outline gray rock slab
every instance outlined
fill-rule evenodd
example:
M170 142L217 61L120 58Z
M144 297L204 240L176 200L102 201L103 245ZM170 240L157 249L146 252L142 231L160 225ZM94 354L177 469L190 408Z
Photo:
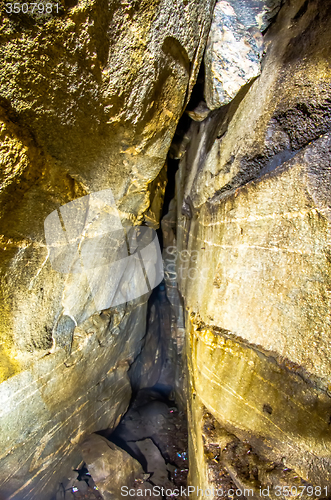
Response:
M135 480L143 479L143 470L139 462L113 443L98 435L92 434L81 446L83 458L94 481L105 500L118 500L121 496L121 489L124 485L129 488L133 487Z
M163 458L159 449L154 443L151 439L148 438L143 440L135 442L139 449L146 459L147 463L147 469L149 473L151 473L150 481L155 485L160 487L169 488L174 488L173 484L168 478L168 472L166 464L164 458Z
M261 68L260 62L262 51L262 36L258 28L251 28L249 32L243 23L238 19L237 14L232 5L223 0L216 3L211 29L209 35L205 56L205 98L208 108L215 109L229 103L237 94L242 87L260 74Z

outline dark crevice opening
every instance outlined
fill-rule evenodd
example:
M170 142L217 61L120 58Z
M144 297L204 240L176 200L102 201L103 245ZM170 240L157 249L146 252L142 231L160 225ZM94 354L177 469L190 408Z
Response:
M197 79L192 91L190 99L178 123L167 158L167 184L165 192L163 206L161 216L161 220L168 213L171 200L175 197L176 186L175 183L175 178L179 167L180 157L184 154L184 150L182 150L184 139L190 128L193 121L187 113L189 111L193 111L201 102L205 103L204 96L205 72L204 61L202 60ZM157 232L161 248L163 250L163 237L161 227L157 230Z
M162 218L168 213L171 200L175 197L175 179L176 173L179 167L179 160L172 158L168 154L167 163L167 181L161 215L160 222L161 222ZM163 248L163 237L161 224L157 230L157 234L161 249L162 252Z
M147 460L136 444L135 440L131 436L123 434L123 426L128 421L135 418L135 410L143 409L150 402L161 403L167 406L169 411L173 411L178 415L172 423L177 428L166 433L173 434L172 441L172 449L177 451L173 456L165 451L160 444L159 439L155 439L155 434L143 439L150 439L159 450L166 464L176 470L172 473L168 468L168 481L176 481L174 475L178 474L177 480L180 483L174 483L176 488L181 483L185 488L188 469L187 446L183 448L178 443L178 434L187 435L187 422L185 414L177 408L174 399L174 387L157 382L153 386L142 389L136 388L131 379L132 389L132 395L128 409L115 429L105 429L95 433L105 438L123 450L140 463L145 473L149 473ZM176 193L176 174L179 168L180 158L184 155L183 144L193 121L186 111L194 110L204 100L203 96L204 80L204 68L202 63L200 71L189 102L179 121L167 158L167 182L160 220L168 213L170 204ZM148 304L147 317L147 326L150 322L152 306L162 302L162 294L165 294L165 284L163 282L152 291ZM78 481L87 481L90 475L84 463L78 472ZM161 249L163 249L163 239L161 226L157 231ZM166 334L163 330L162 318L159 323L160 337ZM150 478L145 481L153 486L153 473ZM144 393L143 403L139 403L142 393ZM146 346L142 345L142 352ZM146 336L148 331L146 327Z
M202 60L198 75L196 82L192 90L191 96L189 101L186 107L185 112L187 111L191 111L195 109L201 101L205 102L204 96L205 76L205 70L204 59L202 59Z

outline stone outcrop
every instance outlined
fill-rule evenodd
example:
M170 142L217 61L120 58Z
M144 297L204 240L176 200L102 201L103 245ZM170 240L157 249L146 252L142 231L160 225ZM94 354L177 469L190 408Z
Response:
M297 154L294 158L258 180L251 182L220 200L217 196L202 206L198 217L191 220L189 238L179 271L182 292L191 309L199 313L204 323L217 326L273 353L289 363L295 365L314 379L318 379L321 387L327 389L331 382L329 297L330 283L330 199L331 173L329 167L331 156L331 139L327 134ZM186 232L183 225L183 239Z
M263 52L263 38L261 32L267 29L272 19L277 13L281 4L281 0L263 1L231 1L219 0L216 4L204 59L205 67L205 85L204 94L207 105L212 110L229 103L237 94L244 85L249 83L261 73L261 60Z
M121 488L124 486L129 489L133 488L135 480L142 480L144 474L141 466L138 461L113 443L100 436L93 434L81 445L83 458L100 492L105 500L115 500L121 497Z
M229 104L213 111L201 122L192 122L184 137L186 153L181 157L176 180L177 222L176 230L177 252L174 256L178 284L186 309L186 335L189 370L190 483L203 488L219 485L219 476L224 476L223 485L251 487L259 498L259 487L269 487L269 498L277 498L277 486L313 485L317 487L330 487L330 356L330 162L331 158L330 73L329 56L331 49L329 8L321 1L305 2L299 1L284 4L276 19L264 35L265 54L260 77L241 90ZM211 439L205 428L206 414L219 429ZM247 462L247 453L256 458ZM282 489L278 498L287 495ZM229 448L238 450L231 455Z
M311 3L307 9L301 8L300 2L292 5L285 5L279 13L275 22L266 33L264 41L266 54L263 60L263 70L261 75L249 88L245 87L229 105L213 111L201 124L193 124L188 134L191 138L190 146L186 146L188 152L184 161L187 165L181 169L185 177L184 200L188 197L193 207L197 209L207 200L213 197L216 193L220 196L272 170L291 158L302 148L328 131L330 120L330 110L329 106L330 92L329 62L327 56L331 42L328 30L329 12L324 4ZM319 25L320 17L324 21Z
M0 427L0 494L7 500L62 498L69 490L58 485L78 478L67 473L86 460L105 499L119 496L119 485L140 475L140 482L154 483L127 454L94 433L104 429L113 430L134 454L144 456L147 474L155 473L155 484L175 484L170 442L160 445L169 425L176 429L166 404L153 402L146 408L132 408L118 426L128 407L132 391L158 383L169 392L172 384L181 407L188 403L190 473L188 483L199 488L221 488L224 499L233 499L230 489L242 490L237 498L265 496L272 500L287 498L287 488L313 487L302 492L302 499L329 497L331 482L331 360L330 290L331 156L331 10L324 0L208 0L144 1L64 0L53 15L0 13L0 92L1 230ZM123 250L141 249L133 235L142 224L148 232L159 227L168 174L178 165L175 195L162 222L165 283L147 317L147 304L152 286L142 289L148 270L134 277L125 271L115 278L101 269L108 247L100 240L100 266L87 251L90 289L77 270L82 259L82 246L69 234L64 206L88 203L89 210L101 206L94 193L110 189L115 206L105 207L106 218L116 212L111 229L127 235L110 255L112 265ZM79 210L74 223L85 221L96 239L102 234L102 218ZM51 213L63 240L47 242L47 219ZM67 261L66 246L78 245L81 255L64 270L56 265ZM105 283L113 279L116 286L110 303ZM116 462L117 484L113 483L109 462ZM167 333L162 339L160 324L165 326Z
M111 189L123 227L145 223L154 228L158 226L166 180L166 157L176 126L196 80L210 26L214 1L199 2L195 0L150 2L90 1L59 2L59 12L50 15L8 14L2 8L0 16L1 65L0 76L1 138L1 300L1 423L0 492L7 498L50 498L66 467L77 465L82 459L77 445L90 433L116 424L129 404L131 392L127 371L140 351L145 331L147 293L125 305L102 311L88 311L89 298L83 284L52 268L44 235L44 221L49 214L71 201L101 190ZM70 289L70 307L83 312L78 327L68 315L64 321L58 322Z
M234 9L228 2L222 0L216 3L213 20L209 36L204 60L205 66L205 98L207 105L210 109L216 109L230 102L242 87L260 74L260 61L262 53L262 36L257 28L251 35L244 25L239 22Z

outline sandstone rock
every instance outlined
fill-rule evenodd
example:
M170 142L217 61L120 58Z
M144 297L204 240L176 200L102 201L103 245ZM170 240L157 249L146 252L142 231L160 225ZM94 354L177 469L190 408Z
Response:
M235 11L239 21L247 27L245 28L250 28L256 25L262 32L269 26L272 19L276 16L283 1L281 0L227 0L230 5L232 6Z
M103 337L104 345L100 345L92 319L84 326L91 333L87 333L82 328L74 334L71 358L61 349L37 362L32 370L27 370L0 384L1 412L1 447L2 453L0 461L1 492L7 499L11 496L20 498L23 491L30 498L52 498L55 486L72 467L76 467L83 459L77 446L89 433L108 427L113 428L127 408L131 395L131 388L127 374L130 359L137 344L137 340L144 330L141 315L145 308L143 302L136 305L135 310L129 311L123 324L124 329L119 336L112 336L110 331ZM110 367L108 373L104 366Z
M327 395L309 385L298 375L277 364L272 357L263 355L240 340L225 337L217 330L205 329L202 325L192 323L193 318L188 318L191 330L188 342L191 347L189 360L191 397L189 417L190 472L189 483L204 488L211 486L207 472L211 451L205 450L207 428L204 416L206 409L213 415L216 421L212 428L219 428L209 440L216 448L217 462L225 468L224 473L229 470L229 453L219 454L236 437L248 445L245 454L254 452L257 457L255 465L259 470L258 481L247 480L247 485L258 491L260 486L270 486L271 490L270 498L276 498L276 487L285 484L298 487L302 484L300 477L310 484L326 487L330 485L330 430L328 422L329 417L330 399ZM237 475L234 468L231 476L243 477L244 468L239 469ZM223 429L220 433L220 424Z
M175 400L178 406L186 413L187 407L187 373L185 355L185 335L184 312L184 306L183 301L178 289L176 268L177 250L176 234L177 208L177 202L176 197L170 203L168 212L163 218L161 222L163 241L164 280L166 288L167 297L171 305L172 316L171 327L174 348L176 352L176 371L174 383Z
M68 491L65 492L65 495L64 500L74 500L74 496L72 492L68 490Z
M64 489L65 490L71 490L75 483L80 482L77 480L78 476L78 472L74 471L73 471L69 474L67 474L63 481L62 480L60 491Z
M206 119L210 112L210 110L204 102L202 100L193 110L187 111L188 116L193 120L199 122L200 122Z
M310 3L306 11L304 1L299 0L283 6L277 17L276 21L269 29L265 36L265 46L266 54L263 60L263 70L261 76L253 82L249 89L243 89L226 108L214 112L205 120L210 122L198 131L194 123L189 146L190 156L184 166L191 180L187 178L184 198L189 196L193 207L197 209L216 192L223 194L244 184L286 161L302 148L330 129L331 121L329 102L330 98L330 75L328 58L319 55L331 53L331 38L329 30L330 18L330 11L324 2L315 1ZM321 23L316 22L317 17L321 18Z
M60 5L59 12L49 16L7 15L3 9L0 14L1 60L0 82L2 191L0 199L1 231L1 382L0 390L2 405L1 428L0 489L7 498L50 498L64 470L77 465L82 459L75 446L89 433L115 425L127 407L130 397L130 386L126 373L141 348L141 340L144 334L147 294L126 306L107 311L103 316L86 309L87 297L82 293L84 286L52 268L44 236L44 221L49 214L73 200L107 188L112 190L123 226L145 222L157 227L165 187L164 172L165 159L179 118L190 95L201 61L209 29L214 0L201 3L196 0L149 2L105 2L81 0ZM85 312L78 327L70 316L61 316L64 297L74 301L78 309Z
M153 389L144 389L137 394L133 404L123 418L118 426L110 437L115 443L126 443L126 449L131 450L131 454L139 459L145 469L151 474L155 472L153 460L150 463L150 468L147 467L148 458L138 446L141 443L147 439L151 439L157 448L156 455L161 461L160 452L163 458L162 469L164 471L164 462L167 462L166 467L169 471L169 463L176 466L177 480L175 472L172 476L174 483L178 485L177 478L180 482L184 480L185 470L187 467L187 433L186 420L183 412L179 411L175 406L169 407L169 401L166 403L154 398L160 398L161 394ZM149 479L154 483L153 476Z
M1 32L2 40L0 85L3 148L2 160L5 164L1 208L3 232L2 251L2 336L5 340L3 357L7 360L4 378L25 368L26 351L47 352L52 343L52 332L56 316L59 312L65 277L53 272L49 263L43 228L44 220L53 210L78 197L111 187L122 218L138 224L146 212L148 221L158 216L164 187L151 185L163 167L171 139L182 111L186 93L189 95L197 74L210 24L213 0L202 4L194 0L177 2L175 16L172 2L165 0L160 5L114 2L111 7L91 0L70 8L60 7L60 13L45 20L25 17L25 23L18 17L1 14ZM15 357L22 352L23 367Z
M135 391L146 387L153 387L158 381L160 376L162 365L164 361L163 356L163 348L161 338L159 311L158 310L157 304L152 304L150 308L149 319L147 327L147 332L144 341L142 350L135 360L130 369L129 375L132 387Z
M327 134L304 149L291 160L258 180L250 183L220 201L217 196L202 207L198 218L191 221L187 245L183 246L178 260L180 289L190 310L200 313L203 323L217 326L248 341L301 368L308 378L319 380L319 385L327 389L331 382L329 301L330 275L329 253L330 249L330 183L331 137ZM181 241L185 241L187 228L183 217L180 225Z
M92 434L81 446L82 454L90 473L100 492L105 500L116 500L122 496L121 487L125 486L132 489L135 480L142 479L143 475L143 471L139 462L113 443L98 435Z
M270 498L276 498L275 486L292 480L330 487L330 433L328 423L331 378L330 349L331 328L329 312L330 268L330 163L331 157L330 70L327 54L331 52L330 11L323 1L285 3L265 37L265 54L261 76L248 87L241 89L231 103L218 110L213 110L203 122L191 124L176 182L177 226L174 232L177 241L176 276L187 311L186 331L191 399L189 409L191 481L203 488L207 487L213 472L203 438L203 412L207 410L220 425L242 443L249 445L258 463L258 476L245 478L231 461L223 464L228 480L240 484L247 479L258 485L273 484ZM271 463L269 472L262 462Z

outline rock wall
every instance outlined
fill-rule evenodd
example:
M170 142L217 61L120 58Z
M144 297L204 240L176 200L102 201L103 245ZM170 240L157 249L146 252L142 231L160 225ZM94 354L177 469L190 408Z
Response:
M210 27L214 1L181 0L174 2L166 0L148 1L65 0L51 15L6 13L5 5L1 5L0 22L1 196L1 321L0 386L1 416L0 497L8 499L50 498L68 465L75 466L82 460L76 445L92 432L115 425L127 407L131 392L127 371L141 349L145 328L147 294L125 305L93 314L76 327L69 319L58 323L69 288L76 307L81 310L88 307L90 299L82 283L77 280L73 290L72 279L52 268L44 235L44 221L49 214L68 202L100 190L111 189L123 224L158 226L165 185L166 156L178 122L196 79Z
M222 106L204 115L197 111L207 109L203 101L189 116L193 119L183 139L176 189L177 211L177 282L186 307L186 335L189 369L190 484L205 488L252 488L259 499L259 487L268 488L269 499L286 497L285 486L311 485L330 489L330 441L331 383L330 346L330 160L331 148L330 11L325 2L297 0L285 3L269 28L263 32L263 45L260 77L254 79L244 77L247 59L238 57L244 67L234 67L238 77ZM204 87L207 104L213 94L220 96L228 77L223 63L217 76L206 66ZM214 37L214 45L206 53L216 69L221 57ZM216 5L233 16L231 5L221 1ZM224 36L227 44L236 43L236 37ZM222 33L226 33L230 26L228 21ZM249 12L251 2L244 2Z

